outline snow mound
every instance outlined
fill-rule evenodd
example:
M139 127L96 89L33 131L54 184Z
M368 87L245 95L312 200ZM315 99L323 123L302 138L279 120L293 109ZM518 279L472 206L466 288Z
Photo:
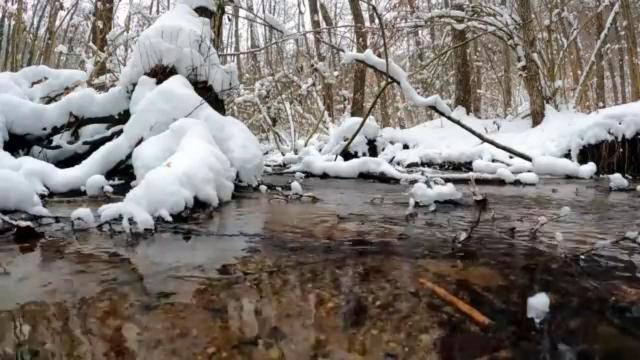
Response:
M321 154L325 155L330 154L339 154L345 146L347 141L351 138L356 131L362 121L361 117L351 117L343 120L340 126L330 129L328 142L322 149ZM380 128L373 117L369 117L356 137L350 146L349 151L353 153L358 157L369 155L368 140L376 140L379 134Z
M629 183L627 179L625 179L622 175L618 173L615 173L611 175L608 175L609 181L609 189L613 191L625 190L629 187Z
M443 185L434 184L430 187L423 183L419 182L419 183L414 184L409 193L410 198L423 205L431 205L437 201L454 200L461 198L462 194L456 190L455 186L451 183L447 183Z
M95 219L91 209L83 207L76 209L70 214L71 221L81 221L83 226L90 227L95 226Z
M178 74L182 75L192 81L204 81L211 85L215 92L219 94L238 85L237 70L234 63L227 65L222 65L213 46L210 21L200 17L193 11L192 7L203 6L208 7L213 6L213 1L193 0L183 0L171 10L162 15L149 27L142 32L133 48L132 54L120 77L120 85L124 87L135 84L142 75L149 72L155 65L162 65L168 67L174 67Z
M88 196L96 196L100 195L105 192L113 192L113 189L109 186L108 182L104 176L98 174L90 177L87 181L84 187L84 191L86 192Z
M516 178L508 169L504 168L498 168L496 172L497 176L508 184L515 182Z
M173 153L160 165L147 172L142 180L126 196L122 202L102 206L99 210L102 222L122 217L123 226L127 231L130 227L130 219L134 220L139 231L154 228L154 217L160 217L167 221L172 221L171 214L176 214L193 205L196 199L211 206L216 207L222 202L230 200L234 188L233 181L237 174L212 137L205 122L197 119L180 119L170 126L162 138L172 140L164 144L156 143L174 149Z
M51 214L42 206L42 202L26 179L18 173L10 170L0 169L0 210L17 210L40 216L47 216Z
M527 318L532 318L537 325L546 317L549 311L550 305L550 300L548 295L544 292L540 292L532 296L527 299Z
M298 181L293 181L290 186L291 188L291 194L294 195L303 195L303 191L302 187Z
M524 172L517 175L516 178L521 184L528 185L534 185L538 184L539 180L539 179L538 175L532 172Z

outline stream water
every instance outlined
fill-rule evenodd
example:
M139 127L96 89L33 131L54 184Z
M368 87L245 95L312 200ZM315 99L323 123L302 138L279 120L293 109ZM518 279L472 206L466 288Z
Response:
M421 208L413 221L405 216L408 186L364 180L304 179L303 187L321 201L282 200L269 193L243 191L231 202L212 212L195 211L185 220L160 225L154 234L128 236L115 229L72 231L68 221L40 225L44 240L18 245L11 234L0 235L0 359L448 359L501 358L534 359L640 359L640 246L630 240L599 247L583 257L576 255L606 241L620 239L627 231L640 229L640 193L609 193L604 182L547 180L535 187L481 185L489 203L472 235L459 245L454 241L460 232L468 232L477 212L465 183L457 186L466 193L460 204L440 204L434 213ZM489 328L479 328L465 315L420 284L420 278L433 282L478 310L493 321ZM551 298L550 313L539 328L526 315L527 297L545 291ZM97 207L101 201L79 198L50 198L46 207L63 217L79 206ZM540 215L553 219L564 205L571 208L570 214L545 225L533 236L530 231ZM292 177L274 176L265 181L285 187Z

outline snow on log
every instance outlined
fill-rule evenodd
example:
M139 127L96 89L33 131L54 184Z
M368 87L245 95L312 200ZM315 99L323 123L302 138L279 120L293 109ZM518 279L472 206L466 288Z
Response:
M208 19L200 17L193 9L197 7L204 7L212 5L212 1L183 0L171 10L162 15L148 28L142 32L133 48L132 55L121 75L119 84L123 87L136 84L141 76L148 73L155 67L159 65L169 68L173 68L179 74L194 82L202 81L212 86L213 90L218 94L230 89L238 84L236 64L221 65L217 53L212 43L211 25Z
M193 119L181 119L172 124L167 131L157 136L161 140L156 140L147 148L158 148L165 147L173 150L171 155L160 165L147 172L135 188L130 191L122 202L102 206L99 210L102 222L122 217L123 228L129 229L131 218L136 222L138 230L152 229L154 225L153 217L160 217L167 221L172 220L170 215L178 213L193 205L196 199L211 206L216 207L222 202L230 200L234 187L233 183L236 173L225 156L217 145L204 121ZM149 160L144 156L139 156L136 161L142 162Z

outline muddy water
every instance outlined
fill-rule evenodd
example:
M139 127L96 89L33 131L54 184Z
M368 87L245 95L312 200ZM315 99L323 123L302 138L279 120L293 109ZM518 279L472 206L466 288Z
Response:
M639 246L629 241L601 247L584 257L575 256L599 242L618 239L628 230L640 229L640 199L636 193L607 193L605 183L548 181L536 187L481 186L489 205L469 238L459 245L454 241L460 232L468 232L477 212L467 193L460 204L441 204L435 212L420 211L414 221L405 217L407 187L359 180L306 179L302 185L322 201L286 201L256 192L240 192L234 201L213 212L195 212L185 221L159 226L157 233L131 237L114 230L72 231L67 220L39 226L46 239L28 244L16 244L10 233L0 237L0 359L376 359L571 358L636 359L640 357L640 284L638 280ZM479 328L469 318L419 284L420 278L433 282L479 310L494 322L490 328ZM538 329L526 315L526 298L542 290L551 297L551 313ZM46 205L62 217L77 207L98 205L84 198L54 199ZM529 230L541 215L552 219L564 205L572 208L571 214L543 226L534 237ZM290 177L267 178L270 184L286 184ZM561 233L564 241L558 242L555 233Z

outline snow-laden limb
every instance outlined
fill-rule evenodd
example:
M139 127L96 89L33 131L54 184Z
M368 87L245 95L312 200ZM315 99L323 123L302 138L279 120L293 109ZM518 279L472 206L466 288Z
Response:
M43 136L51 132L53 128L65 125L70 119L71 114L84 118L114 115L128 108L129 96L123 88L114 88L106 93L98 93L94 89L87 88L73 91L59 101L49 104L45 104L34 102L25 95L25 97L19 96L25 92L11 93L0 93L0 129L4 129L8 134L36 136Z
M189 119L181 119L172 124L165 133L158 135L167 142L154 141L153 146L157 148L164 147L173 149L173 154L161 165L147 172L137 186L130 191L122 202L102 206L99 210L102 222L112 220L121 216L125 230L131 225L129 219L134 219L138 230L152 229L154 225L154 217L160 217L167 221L171 221L171 214L176 214L193 205L196 199L215 208L221 202L230 200L234 188L233 181L237 174L210 134L207 124L203 120ZM137 160L144 160L143 156Z
M355 132L363 119L359 117L351 117L343 120L339 126L330 129L328 142L322 149L321 154L326 155L328 154L339 155L344 147L346 142ZM359 156L370 156L367 141L376 139L379 135L380 129L376 121L373 117L369 117L359 133L350 146L349 151Z
M42 205L41 201L27 180L17 172L5 169L0 169L0 210L17 210L40 216L46 216L50 214Z
M438 184L433 184L429 186L419 181L418 183L414 184L409 193L410 198L423 205L430 205L436 202L461 199L462 195L455 187L452 183L446 183L442 185Z
M187 116L203 120L208 125L208 131L214 138L231 163L239 172L239 180L254 185L262 174L262 157L257 140L246 127L236 119L218 114L196 94L188 80L177 74L156 87L151 79L143 77L140 81L144 86L137 87L132 97L137 101L131 109L132 115L119 137L102 146L81 163L71 168L60 169L49 163L28 156L14 159L6 154L0 157L0 167L9 166L23 175L39 193L55 192L60 193L78 189L85 184L90 177L97 174L104 174L128 156L140 142L163 132L177 119ZM166 159L160 159L156 163L160 163Z
M332 161L321 156L307 156L299 163L290 167L287 172L306 172L317 176L326 175L339 178L356 178L361 175L366 175L383 176L398 180L414 181L423 179L423 176L415 174L408 174L400 172L383 159L367 157L358 158L347 161Z
M6 94L10 95L34 102L39 102L43 97L59 94L65 90L77 86L84 85L87 79L87 75L84 71L67 69L53 69L43 65L25 67L17 72L6 72L0 73L0 94Z
M451 110L438 95L433 95L426 98L418 94L409 81L407 73L398 65L390 59L388 61L389 76L397 82L401 88L404 95L409 102L418 107L433 107L438 109L441 113L451 115ZM367 49L364 53L346 52L342 54L342 63L349 64L358 61L365 63L381 72L386 73L387 69L387 61L375 55L371 49Z
M142 32L133 48L132 54L126 66L121 75L119 84L123 87L137 83L139 78L156 66L174 67L178 74L182 75L192 81L203 81L212 86L214 91L219 94L238 85L237 70L234 63L226 65L221 65L216 51L212 43L212 37L209 20L198 16L191 6L201 5L206 2L190 0L188 5L181 3L177 4L173 9L160 16L151 26Z

